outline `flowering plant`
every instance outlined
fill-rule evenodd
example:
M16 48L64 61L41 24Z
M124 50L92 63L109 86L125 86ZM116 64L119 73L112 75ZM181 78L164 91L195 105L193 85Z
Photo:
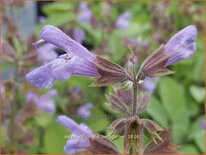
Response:
M131 86L124 89L119 89L113 94L107 96L109 102L112 108L124 114L125 117L114 120L110 126L112 130L112 134L116 134L120 136L124 136L124 153L136 153L140 154L151 153L178 153L176 146L170 143L170 130L162 128L155 122L153 120L141 118L140 114L144 112L147 106L149 99L149 95L142 89L145 77L157 77L174 73L167 68L169 66L177 62L190 57L193 55L196 49L196 27L191 25L185 28L173 36L165 45L161 45L158 49L146 58L140 67L138 73L134 62L136 61L134 56L132 53L130 58L131 66L132 67L127 70L112 62L90 52L84 47L66 35L59 29L51 25L47 25L42 30L40 34L42 39L34 44L36 45L44 43L48 43L62 49L67 52L67 53L59 57L44 65L33 70L26 76L28 81L35 86L42 88L51 88L55 80L65 80L75 75L82 76L90 76L98 79L90 85L96 87L109 86L115 84L121 84L125 82L131 82ZM87 125L83 124L78 125L71 119L65 116L58 116L57 121L73 132L73 136L69 138L64 148L65 153L84 153L88 152L96 154L97 153L114 153L120 153L113 143L108 139L92 132L90 128ZM146 133L152 137L152 142L145 148L144 139Z

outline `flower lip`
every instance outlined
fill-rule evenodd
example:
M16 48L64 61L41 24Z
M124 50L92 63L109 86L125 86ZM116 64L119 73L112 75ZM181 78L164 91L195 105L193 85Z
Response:
M79 125L71 119L70 118L63 115L61 115L57 117L56 121L63 125L64 126L75 134L78 135L93 136L95 135L89 130L81 127L83 126Z
M35 69L28 73L26 76L27 81L28 81L33 85L37 87L46 88L51 88L53 85L54 79L55 78L51 77L50 71L49 73L50 68L49 70L48 66L42 66L40 67Z

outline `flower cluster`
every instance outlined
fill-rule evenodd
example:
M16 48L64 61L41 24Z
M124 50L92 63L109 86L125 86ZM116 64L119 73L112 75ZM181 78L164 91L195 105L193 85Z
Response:
M155 121L148 119L140 118L140 114L144 112L149 102L149 95L143 90L146 89L149 93L153 92L158 79L156 79L157 77L173 73L168 67L173 64L190 57L193 55L196 49L196 28L192 25L185 28L173 36L166 44L162 44L159 48L145 59L137 73L134 58L131 58L131 69L127 70L116 64L92 53L80 44L72 39L61 31L60 29L50 25L46 25L42 30L40 34L41 40L34 44L36 45L45 42L63 50L67 53L60 56L42 66L35 69L28 73L26 77L29 82L36 87L47 88L51 88L55 80L66 80L73 76L82 76L97 77L96 81L90 85L101 87L121 83L128 81L132 83L132 87L115 91L109 95L107 97L111 107L119 113L123 113L125 117L115 120L110 126L110 128L113 132L113 134L124 136L124 153L137 153L141 154L166 153L178 153L176 146L170 143L170 131L167 129L162 129ZM78 124L71 119L65 116L59 116L56 121L63 125L71 131L72 131L72 136L68 139L64 149L65 153L73 154L76 153L118 153L120 152L112 142L106 138L100 137L96 134L85 124ZM90 115L90 111L93 107L91 103L87 103L78 109L77 113L87 119ZM88 10L87 6L82 4L80 7L80 15L79 21L88 21L92 13ZM129 14L127 12L118 18L116 25L120 28L124 28L128 27ZM144 145L144 134L149 134L152 138L153 141L146 147ZM82 15L82 11L86 12L86 14Z

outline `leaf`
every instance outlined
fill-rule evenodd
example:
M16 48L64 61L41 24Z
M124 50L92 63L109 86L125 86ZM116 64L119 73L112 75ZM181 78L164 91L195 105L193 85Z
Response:
M87 36L85 41L90 44L93 44L95 46L96 44L96 46L100 44L102 40L102 31L98 30L100 29L95 29L92 27L87 23L81 23L81 27L87 32Z
M187 127L186 129L184 124L174 124L172 127L172 141L176 144L180 144L186 139L184 138L188 133L188 129Z
M147 131L149 134L153 134L153 135L157 134L157 132L164 130L154 121L147 119L141 119L142 122L144 127Z
M198 115L199 111L199 104L198 104L191 99L193 97L189 96L191 97L188 97L186 101L188 106L188 109L190 109L188 112L189 117L194 117L192 116Z
M50 124L49 124L45 131L44 139L44 143L46 154L63 154L64 152L64 146L66 143L67 139L69 135L68 133L69 133L67 129L61 125L55 122L54 122Z
M142 35L142 34L150 29L150 25L147 23L143 25L142 26L142 22L141 24L137 23L131 23L130 27L129 28L126 33L128 37L129 35L130 38L134 38L138 36L138 35ZM139 18L138 19L139 21Z
M73 3L63 2L60 3L56 2L57 3L53 3L46 5L43 9L44 13L48 15L53 14L55 14L63 12L67 13L67 12L72 10L74 8Z
M125 70L120 66L99 56L96 56L97 62L96 64L97 68L98 71L101 76L93 83L89 86L97 86L101 87L104 86L108 86L116 83L121 82L127 79L127 74Z
M193 80L199 83L200 82L204 83L205 79L205 68L203 67L205 67L204 63L205 65L204 48L205 50L204 45L204 37L200 38L196 38L198 39L197 42L197 50L195 55L194 56L194 63L192 67L193 71L192 69L192 74L191 72L189 73L193 75L192 76Z
M122 40L122 42L120 41L122 37L118 34L120 33L113 33L108 37L109 47L109 48L113 55L111 59L115 61L115 62L122 63L122 59L124 59L125 54L128 54L125 52L128 52L128 49L125 48L123 42ZM123 34L125 34L124 32Z
M124 140L122 136L118 137L120 138L114 140L113 142L117 147L120 151L121 152L123 152L123 147L122 147Z
M180 147L180 152L182 152L184 154L199 154L198 150L197 149L194 145L184 145Z
M93 130L91 131L98 132L103 131L107 128L110 123L110 121L108 119L107 115L98 108L96 106L96 108L92 110L92 114L90 118L87 122L88 126Z
M186 98L183 86L171 78L166 77L161 79L159 85L159 89L160 97L162 101L164 107L169 116L170 120L175 124L179 124L184 125L184 128L187 128L189 121L187 104L186 103Z
M169 119L168 121L168 116L165 110L163 105L161 105L160 101L156 98L155 97L151 97L150 102L148 105L147 109L147 113L151 116L153 116L151 117L161 125L159 126L166 127L167 127L168 123Z
M142 76L154 77L166 75L174 73L167 68L165 66L168 60L169 56L165 51L164 53L164 45L161 45L158 49L151 54L145 59L140 68L140 71L138 71L144 75Z
M190 90L189 88L191 94L195 100L199 103L205 103L203 102L205 98L205 88L203 87L199 87L192 85L194 86L190 86Z
M203 130L204 129L202 129L200 124L201 124L203 120L204 122L204 117L206 116L203 115L201 116L200 116L195 120L191 123L189 129L190 127L189 133L190 131L189 136L190 137L188 138L193 139L195 134Z
M201 153L205 153L205 130L203 130L197 133L196 134L194 138L196 144L201 151Z
M64 13L52 14L51 16L47 17L47 19L43 22L39 24L36 28L35 33L38 34L43 27L48 24L58 27L64 25L62 24L66 24L66 23L75 19L75 16L66 12L67 13L62 12Z

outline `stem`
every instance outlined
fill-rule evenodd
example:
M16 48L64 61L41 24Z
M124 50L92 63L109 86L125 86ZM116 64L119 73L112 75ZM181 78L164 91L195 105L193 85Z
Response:
M132 104L132 108L133 114L132 112L133 116L136 114L137 99L137 88L136 79L133 84L133 91Z
M144 128L141 124L139 134L139 152L137 153L142 154L144 153Z
M132 112L133 116L134 116L136 112L137 100L137 85L136 74L134 62L133 62L132 66L133 74L133 87L132 102Z

